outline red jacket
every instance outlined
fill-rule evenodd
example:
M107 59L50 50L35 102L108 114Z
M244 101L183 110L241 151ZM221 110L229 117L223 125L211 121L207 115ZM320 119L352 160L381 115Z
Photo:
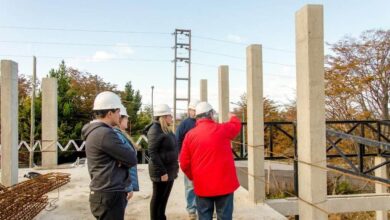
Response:
M181 168L188 178L193 181L195 194L204 197L211 197L229 194L235 191L239 186L238 178L237 178L233 155L231 148L231 140L240 133L241 122L237 117L233 116L230 121L222 124L217 123L209 119L201 119L196 122L196 127L188 132L184 140L182 150L180 156L180 164Z

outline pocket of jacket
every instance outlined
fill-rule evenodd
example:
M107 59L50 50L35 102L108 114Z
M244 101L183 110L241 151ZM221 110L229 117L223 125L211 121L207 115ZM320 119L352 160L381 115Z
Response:
M112 193L104 193L104 196L102 196L102 204L108 207L112 207L116 205L117 201L119 198L118 192Z
M102 195L99 193L94 192L90 192L89 198L89 202L92 203L101 204L102 200Z

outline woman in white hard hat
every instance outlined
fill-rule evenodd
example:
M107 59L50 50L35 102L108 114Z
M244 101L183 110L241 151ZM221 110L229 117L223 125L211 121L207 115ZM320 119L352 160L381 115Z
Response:
M130 139L130 137L126 132L127 127L128 129L128 116L126 108L122 105L120 109L120 114L119 125L116 127L114 129L118 136L130 149L134 151L135 154L137 154L137 151L134 145ZM128 200L132 198L134 190L135 191L139 191L139 184L138 179L137 166L135 165L129 169L131 183L126 189L128 193L128 197L127 198Z
M166 220L165 211L168 200L173 184L175 178L177 178L178 172L178 159L177 144L175 136L172 131L171 127L173 120L171 110L168 105L164 104L155 106L154 111L154 120L152 124L148 126L145 130L148 140L148 151L150 156L149 165L149 174L153 184L153 193L150 205L150 214L151 220Z

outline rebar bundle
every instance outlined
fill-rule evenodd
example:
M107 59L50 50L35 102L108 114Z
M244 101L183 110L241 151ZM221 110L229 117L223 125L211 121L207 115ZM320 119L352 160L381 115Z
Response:
M0 193L4 192L6 189L6 187L4 185L0 184Z
M70 174L53 172L39 176L33 179L22 182L9 187L0 186L0 220L12 220L16 219L25 220L30 220L34 218L39 212L45 208L48 203L48 198L45 194L58 188L64 185L70 181Z

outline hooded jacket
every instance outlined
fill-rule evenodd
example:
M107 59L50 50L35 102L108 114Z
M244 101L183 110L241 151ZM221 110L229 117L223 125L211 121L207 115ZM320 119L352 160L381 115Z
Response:
M82 139L85 140L85 146L87 159L88 169L91 179L90 187L91 191L110 192L126 192L126 188L131 182L128 168L137 164L137 160L135 152L128 147L118 136L112 127L102 122L97 121L93 121L90 123L85 125L82 130Z

